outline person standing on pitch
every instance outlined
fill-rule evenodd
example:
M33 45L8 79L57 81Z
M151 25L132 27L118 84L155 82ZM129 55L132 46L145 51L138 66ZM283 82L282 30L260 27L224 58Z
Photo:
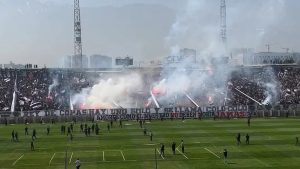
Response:
M14 129L11 134L11 141L15 141L15 134Z
M50 133L50 126L48 126L47 129L47 135L51 134Z
M296 145L295 143L296 146L299 145L299 139L300 138L296 137Z
M251 118L250 115L247 119L247 122L249 128L250 126L250 122Z
M34 143L32 139L31 144L31 151L34 151Z
M90 136L91 132L91 127L88 127L88 136Z
M108 122L107 127L108 132L110 132L110 124Z
M236 138L237 140L237 144L238 146L241 142L241 136L239 132Z
M88 136L88 129L86 127L84 130L85 136Z
M181 140L181 150L183 154L185 149L183 140Z
M100 131L98 124L96 123L95 127L95 131L96 135L99 135L99 129Z
M18 136L18 132L15 132L15 140L18 142L19 141Z
M123 127L122 124L122 120L120 118L119 123L119 127L122 128Z
M246 144L249 145L249 141L250 137L247 132L246 139Z
M176 145L176 143L174 141L172 144L172 149L173 155L175 155Z
M91 129L92 129L92 133L94 133L95 129L95 124L93 122Z
M61 134L63 134L63 125L61 125Z
M65 125L62 125L61 128L61 134L65 134Z
M83 124L81 122L80 127L80 131L83 132Z
M153 137L152 131L150 131L150 141L152 141Z
M29 135L28 131L28 127L26 125L25 130L25 135Z
M37 130L33 129L32 138L32 140L35 140L36 138L36 131Z
M165 157L164 156L164 151L165 149L164 144L162 144L161 149L161 156Z
M67 135L68 137L70 133L71 135L71 128L69 126L67 129Z
M71 132L73 132L73 127L74 129L73 121L70 125Z
M76 161L75 160L76 169L80 169L81 163L78 157Z
M228 154L227 149L224 149L223 153L224 157L224 163L227 164L227 158Z
M111 120L110 123L111 128L113 128L113 120Z

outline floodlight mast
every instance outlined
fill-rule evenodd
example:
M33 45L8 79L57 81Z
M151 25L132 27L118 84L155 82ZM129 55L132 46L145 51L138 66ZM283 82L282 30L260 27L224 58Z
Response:
M74 68L83 68L82 55L82 45L81 30L81 26L80 11L80 7L79 0L74 0L74 56L75 56L73 61L74 63Z

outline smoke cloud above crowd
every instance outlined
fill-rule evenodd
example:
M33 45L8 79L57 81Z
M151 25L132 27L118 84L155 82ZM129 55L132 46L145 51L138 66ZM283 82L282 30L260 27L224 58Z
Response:
M219 58L228 57L230 56L229 48L241 47L244 44L250 47L256 47L265 43L266 37L272 32L270 27L277 23L280 19L279 15L283 15L286 3L282 0L274 1L254 2L260 5L259 7L252 3L252 7L258 9L259 13L264 13L267 17L265 18L258 14L252 15L250 19L245 13L245 18L239 15L247 4L251 6L248 1L244 3L236 2L237 3L229 2L227 10L228 16L228 44L223 44L220 39L220 20L218 10L218 2L205 0L188 0L177 14L167 34L163 39L163 45L168 51L167 56L180 56L179 50L185 47L197 49L197 54L195 62L189 58L185 58L174 67L167 64L163 67L158 81L151 78L150 90L144 87L141 79L141 75L137 73L128 75L122 75L106 79L101 79L94 86L72 96L72 104L79 104L83 108L99 108L104 107L108 108L119 107L134 107L138 105L134 103L133 95L138 90L149 90L149 97L147 105L157 102L167 106L171 106L177 103L182 98L189 100L194 98L202 101L202 104L226 104L228 92L228 81L235 68L230 65L215 61ZM275 102L278 98L278 82L274 78L269 81L257 81L256 83L264 88L265 99L261 104L267 104L271 102ZM241 24L248 18L248 24ZM243 12L250 14L251 12L247 10ZM268 70L269 74L272 74L272 70ZM208 20L207 18L213 18Z
M81 93L74 94L71 98L71 104L75 105L79 105L79 108L89 109L110 108L120 108L133 106L132 105L134 101L132 94L136 93L141 90L142 85L142 81L140 75L135 73L121 76L116 76L105 79L100 79L97 84L96 84L91 88L87 88L83 89Z
M193 0L183 1L179 0L153 1L138 0L114 1L98 1L86 0L81 3L82 9L84 53L88 56L94 54L104 54L114 57L128 55L134 56L136 60L143 60L148 61L161 59L171 53L171 47L178 48L186 47L196 49L198 53L215 52L223 51L218 41L210 39L219 39L219 20L220 0ZM5 26L0 33L5 42L1 43L3 48L0 52L3 62L27 63L30 59L36 64L57 67L56 63L64 56L73 54L73 48L72 41L73 37L72 26L72 15L73 1L31 0L18 1L0 0L0 18ZM234 48L238 47L253 48L258 51L266 50L265 44L271 44L271 50L281 51L286 46L295 51L300 51L297 41L299 34L299 25L297 21L299 1L283 0L227 0L227 22L228 48ZM31 24L22 28L25 35L16 29L21 25ZM59 29L54 29L50 25L60 25Z

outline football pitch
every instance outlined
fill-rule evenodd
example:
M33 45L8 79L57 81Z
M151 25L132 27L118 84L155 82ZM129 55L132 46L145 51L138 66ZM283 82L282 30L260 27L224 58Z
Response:
M74 126L73 141L70 141L70 137L61 134L60 130L62 123L51 124L31 124L27 125L29 129L29 135L25 137L24 132L25 124L0 126L0 169L64 169L67 162L67 168L75 168L75 161L78 157L81 162L81 169L155 169L157 163L157 168L162 169L194 169L203 168L207 169L224 168L247 168L251 169L266 168L276 168L280 169L287 168L294 169L300 167L300 146L295 145L297 136L300 136L300 119L278 119L252 119L250 128L247 125L246 119L216 120L187 120L183 121L179 120L170 121L172 120L146 122L144 126L149 131L151 130L153 134L153 141L150 141L150 136L144 136L143 131L138 122L134 121L123 121L123 128L119 128L119 122L115 122L109 133L107 127L108 122L97 122L100 127L100 134L96 136L93 132L90 137L79 131L81 122L77 122ZM37 138L34 143L35 147L35 151L30 150L31 135L34 128L37 130ZM19 142L11 142L11 133L13 130L17 131L19 136ZM224 164L223 155L224 147L228 152L228 164ZM165 156L160 156L159 152L161 143L165 144ZM245 136L248 132L250 136L250 145L245 145ZM176 155L172 154L171 144L176 141ZM241 133L241 144L237 145L236 139L237 133ZM185 152L181 153L181 140L184 140ZM51 129L49 135L47 135L46 128L49 125ZM63 123L67 126L71 123ZM91 126L91 122L86 123Z

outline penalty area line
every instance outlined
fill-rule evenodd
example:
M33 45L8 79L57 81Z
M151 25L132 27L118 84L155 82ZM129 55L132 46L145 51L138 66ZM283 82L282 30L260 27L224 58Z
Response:
M69 164L71 164L72 159L73 155L73 151L70 157Z
M178 150L178 148L176 148L177 151L187 159L189 159L185 154Z
M13 167L22 157L23 159L24 154L20 156L12 165Z
M105 155L104 151L102 151L103 153L103 161L105 161Z
M53 159L56 154L57 153L54 153L49 162L49 166L50 166Z
M120 150L120 152L122 156L124 161L125 161L125 157L122 150Z
M156 149L158 153L164 161L164 159L165 159L162 154L161 155L158 149Z
M203 148L218 158L222 158L207 148Z
M182 143L175 148L177 149L184 143Z

